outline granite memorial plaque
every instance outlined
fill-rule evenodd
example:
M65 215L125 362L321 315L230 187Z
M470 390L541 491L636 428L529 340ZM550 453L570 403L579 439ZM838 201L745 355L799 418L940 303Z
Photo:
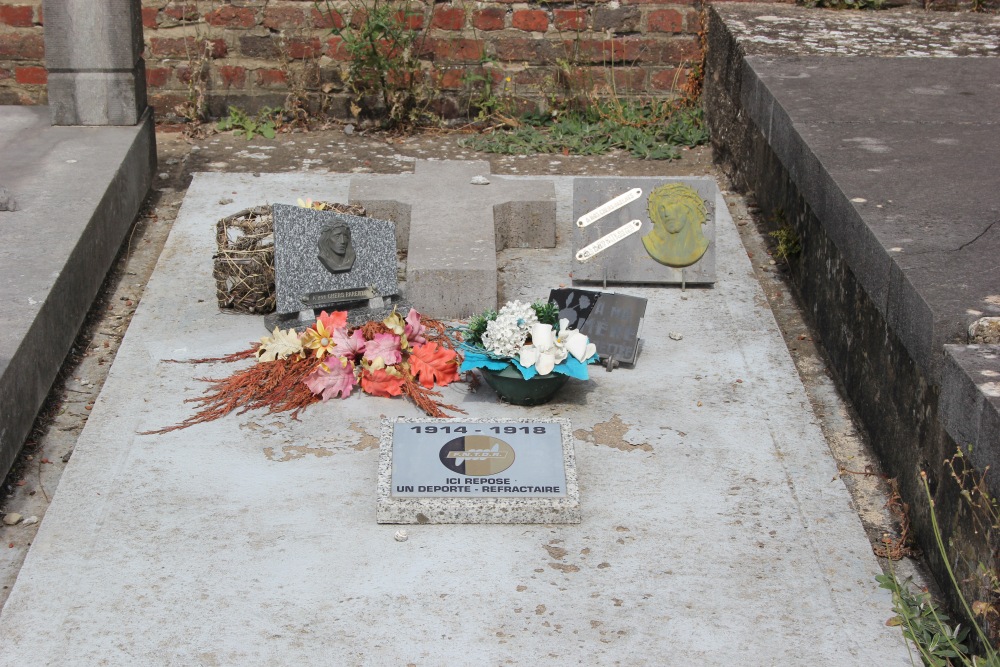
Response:
M558 306L560 319L569 319L569 328L574 328L587 335L596 346L600 358L603 362L612 359L623 364L634 365L637 356L639 343L639 333L647 302L644 298L628 295L571 288L551 290L549 299Z
M377 516L378 523L579 523L580 517L574 453L569 420L557 418L535 421L527 419L421 419L383 419L380 446Z
M349 310L359 307L373 307L377 310L398 296L395 232L394 222L287 205L275 204L273 208L275 247L275 277L277 297L277 316L281 317L307 310Z
M633 178L574 178L574 253L571 270L574 284L589 283L711 284L715 282L715 210L725 205L715 181L709 178L659 178L637 177Z

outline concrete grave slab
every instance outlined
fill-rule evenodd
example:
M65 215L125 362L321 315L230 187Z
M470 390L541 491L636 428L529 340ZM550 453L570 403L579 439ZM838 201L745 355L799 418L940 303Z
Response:
M591 382L569 382L552 403L527 409L501 405L489 389L449 385L442 398L463 408L470 419L569 419L576 453L582 521L564 525L413 525L405 542L394 540L395 526L376 524L376 496L381 415L421 417L407 401L359 396L310 407L296 421L282 415L246 414L155 437L137 433L181 421L205 385L194 378L228 373L224 364L201 368L169 362L237 351L259 335L260 317L219 313L213 279L214 219L256 204L322 193L337 201L347 193L350 175L196 175L112 369L0 618L1 665L46 664L479 664L665 664L729 665L752 657L754 664L878 665L910 665L898 628L885 627L892 601L873 579L880 571L810 406L727 211L718 210L718 281L714 290L630 289L648 301L642 361L635 369L593 374ZM565 242L553 250L506 250L505 298L536 298L564 280L571 250ZM555 177L559 237L570 239L572 178ZM669 330L686 334L679 342L663 335ZM220 191L235 201L220 206Z
M418 310L440 318L462 318L497 305L496 253L505 248L549 248L555 246L555 198L551 183L544 181L517 182L507 177L491 176L487 161L416 161L413 174L357 176L351 181L350 202L363 204L370 214L397 222L399 248L407 248L407 298ZM485 176L486 184L471 183L475 176Z
M715 250L714 245L715 211L722 203L721 193L712 178L665 179L647 178L576 178L574 190L573 216L578 222L573 228L574 255L571 269L574 284L599 283L710 284L715 281ZM658 189L669 184L689 185L703 201L703 224L690 224L678 234L665 231L666 220L654 225L648 208L650 198ZM683 236L690 229L704 246L696 261L681 268L667 264L669 252L661 252L659 261L645 245L658 236L671 241L676 236ZM616 198L637 190L638 196L606 213L601 208ZM621 239L612 240L610 236L628 228ZM637 220L639 224L632 232L628 225ZM579 219L589 215L581 226ZM602 239L610 239L606 248Z

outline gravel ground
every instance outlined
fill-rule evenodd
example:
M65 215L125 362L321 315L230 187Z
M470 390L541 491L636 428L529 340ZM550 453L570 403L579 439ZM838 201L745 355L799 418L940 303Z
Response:
M771 256L771 244L751 202L729 190L727 180L714 168L708 146L683 151L681 159L672 162L642 161L620 152L602 156L500 156L477 153L459 146L462 134L454 132L398 137L346 132L338 127L309 132L296 131L268 140L258 137L250 141L227 134L214 134L201 138L189 138L175 128L162 126L157 129L158 168L152 192L128 236L18 460L0 490L0 510L7 515L20 514L24 519L14 526L0 525L0 598L0 607L5 602L32 540L86 421L173 223L193 173L201 171L250 172L311 172L397 173L411 170L414 159L489 159L494 174L656 176L715 176L724 192L743 241L830 446L842 469L862 474L843 475L870 538L876 544L884 533L898 535L898 523L887 510L889 491L876 462L836 388L834 380L784 276L782 265ZM898 573L909 574L919 571L918 563L908 559L894 565Z

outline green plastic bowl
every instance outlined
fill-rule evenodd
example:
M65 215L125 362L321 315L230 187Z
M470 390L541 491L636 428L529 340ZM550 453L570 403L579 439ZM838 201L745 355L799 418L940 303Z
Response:
M556 373L551 373L545 376L537 375L529 380L525 380L519 371L510 365L500 371L496 371L488 369L481 369L486 383L493 388L501 399L511 404L526 406L540 405L548 402L569 379L567 375Z

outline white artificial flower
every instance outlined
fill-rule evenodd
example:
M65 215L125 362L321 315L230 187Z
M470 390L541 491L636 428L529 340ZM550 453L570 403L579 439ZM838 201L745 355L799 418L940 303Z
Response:
M540 375L551 373L555 366L565 361L571 353L579 361L584 362L596 353L596 346L589 342L589 338L575 330L568 329L568 320L564 319L560 321L560 331L556 334L550 324L536 323L531 329L531 343L522 347L519 361L525 368L533 365Z
M520 351L519 359L519 363L526 368L534 366L538 359L538 350L533 345L529 344L523 346Z
M596 352L596 345L590 343L589 338L578 331L568 328L569 323L568 319L560 319L560 330L558 336L558 344L563 347L579 361L583 362L587 359L593 356Z
M518 356L533 325L537 323L537 316L530 304L524 304L518 301L513 301L507 303L499 312L496 319L488 323L486 331L482 337L483 346L490 352L496 355L506 357L513 357Z

